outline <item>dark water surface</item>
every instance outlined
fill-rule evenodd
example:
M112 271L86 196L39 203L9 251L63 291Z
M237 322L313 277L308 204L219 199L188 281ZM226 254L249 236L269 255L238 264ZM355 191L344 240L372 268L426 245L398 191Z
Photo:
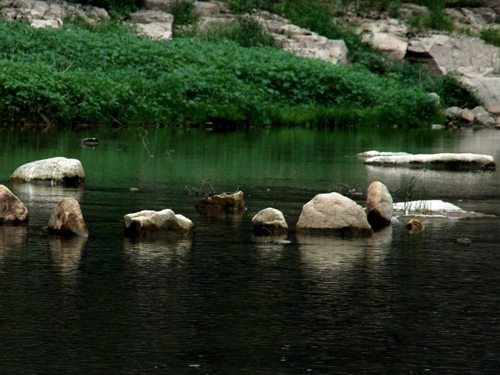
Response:
M138 130L52 132L0 131L0 183L5 184L29 206L31 220L28 227L0 227L0 374L434 374L500 374L500 218L469 219L428 225L423 235L409 236L400 223L365 240L287 235L288 243L271 243L253 236L250 218L261 209L271 206L282 210L293 229L303 205L319 192L342 191L361 203L368 184L376 179L386 183L397 199L402 197L416 171L365 166L354 155L370 149L415 152L485 152L500 161L500 132L492 131L319 131L292 129L214 134L203 131L151 130L143 140L154 157L149 157ZM425 198L442 199L474 211L500 215L500 173L428 172L422 174L420 192ZM192 240L134 242L123 238L123 215L145 209L159 210L167 207L192 219L198 229ZM79 189L34 185L13 185L7 180L15 168L27 162L56 155L81 159L88 177L84 187ZM78 198L91 235L88 240L49 237L42 230L55 206L64 195ZM197 199L187 191L197 189L205 190L229 191L244 190L248 211L243 217L203 217L193 209ZM80 147L79 139L96 135L102 142L98 148ZM458 237L469 237L473 243L466 247L455 242Z

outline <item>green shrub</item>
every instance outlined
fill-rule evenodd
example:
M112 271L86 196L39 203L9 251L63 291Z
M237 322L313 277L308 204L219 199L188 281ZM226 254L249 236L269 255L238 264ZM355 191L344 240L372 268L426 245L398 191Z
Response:
M138 9L142 7L145 2L142 0L77 0L76 2L86 5L92 5L98 7L104 8L115 13L122 14L129 13Z
M484 40L487 43L500 47L500 29L487 28L483 28L480 33L480 38Z
M174 17L174 22L175 26L192 24L197 21L197 16L195 11L194 0L174 0L171 11Z
M78 123L91 123L105 125L192 125L203 124L207 121L226 121L238 124L272 125L309 123L318 125L353 124L399 125L415 126L432 122L439 116L439 110L424 90L401 81L399 76L380 76L357 64L350 66L333 66L325 62L299 58L275 48L264 47L244 48L231 41L210 42L192 38L180 38L167 42L149 40L117 26L111 26L107 29L85 30L71 28L66 30L34 29L24 24L0 22L0 116L4 124L20 124L30 122L69 126Z
M233 41L244 47L274 46L274 39L255 19L250 16L239 17L237 24L217 25L212 27L198 34L198 36L206 40L214 41L229 40Z

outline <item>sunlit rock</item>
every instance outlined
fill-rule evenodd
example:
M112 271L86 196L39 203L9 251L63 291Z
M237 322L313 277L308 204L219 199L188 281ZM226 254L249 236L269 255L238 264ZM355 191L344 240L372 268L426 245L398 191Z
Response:
M125 234L128 236L135 237L154 234L186 234L194 232L194 225L192 221L182 215L177 215L170 209L164 209L166 210L158 211L146 210L130 214L124 216Z
M69 186L74 186L82 183L85 179L85 173L82 165L80 161L76 159L69 159L62 157L53 158L36 161L25 164L15 170L9 179L12 181L22 181L26 182L37 181L47 181L53 183L62 183Z
M497 167L492 156L479 154L465 153L440 153L438 154L395 155L391 156L375 156L367 159L363 162L368 165L388 166L393 167L428 168L432 168L458 170L493 170Z
M288 230L288 226L284 216L282 212L276 209L272 208L267 208L260 211L252 218L252 223L254 227L256 233L266 235L274 233L285 232Z
M397 156L410 155L409 153L403 152L382 152L374 150L370 150L372 151L361 152L363 153L358 153L357 156L361 158L369 158L379 156Z
M241 212L245 210L245 204L243 194L243 192L239 191L233 194L228 194L224 193L207 197L199 201L196 205L196 209L200 211L230 212Z
M48 228L49 234L68 236L77 236L88 237L89 233L83 218L79 203L74 198L64 198L58 205L53 212L48 223Z
M367 217L368 221L374 230L390 225L393 213L393 200L389 191L385 185L375 180L368 188L367 195Z
M372 231L371 227L367 220L365 210L354 201L337 193L330 193L328 194L318 194L310 201L304 205L296 227L297 231L312 230L332 230L347 234L356 234L371 235Z
M464 77L460 80L468 87L484 102L484 106L488 112L496 115L500 115L500 76L490 76L486 77Z
M27 207L4 185L0 185L0 224L18 224L27 223L29 216Z
M421 233L423 232L425 228L424 223L419 220L415 219L411 219L405 226L408 232L408 233L413 234Z

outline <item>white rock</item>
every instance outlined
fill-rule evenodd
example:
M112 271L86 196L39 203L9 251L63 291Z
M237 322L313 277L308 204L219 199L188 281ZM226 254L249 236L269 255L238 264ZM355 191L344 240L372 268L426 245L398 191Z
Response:
M41 180L64 183L71 185L76 185L84 181L85 177L85 173L82 165L80 161L76 159L69 159L62 157L56 157L54 158L41 160L28 163L16 169L9 179L12 181L21 181L28 182L36 180Z
M357 156L361 158L369 158L377 156L394 156L411 155L411 154L404 152L381 152L374 150L370 150L372 151L361 152L363 153L358 153Z
M30 21L31 26L36 29L41 28L51 27L52 28L61 28L63 23L62 20L58 19L44 20L38 19L34 19Z
M471 88L473 92L477 94L480 99L484 101L484 105L488 112L499 115L500 113L500 77L496 76L488 77L462 78L462 82L467 86Z
M402 211L406 214L417 213L439 214L450 213L463 213L467 212L455 205L441 200L417 200L419 201L399 202L393 204L394 211Z
M130 14L131 20L138 23L145 23L160 22L173 23L174 19L173 15L162 11L156 10L140 10Z
M282 212L276 209L272 208L267 208L258 212L252 219L252 223L256 231L265 234L269 234L277 232L288 231L288 226L284 216Z
M358 233L371 234L372 230L370 224L368 223L364 209L352 200L337 193L330 193L328 194L318 194L310 201L304 205L296 227L297 230L335 230Z
M365 160L364 163L370 165L395 166L420 167L428 168L435 167L441 168L460 169L464 168L471 169L495 169L496 167L494 160L492 156L486 155L467 153L441 153L437 154L398 155L390 156L379 156L371 157Z
M136 29L139 34L155 39L168 40L172 39L172 22L151 22L153 23L144 24L140 23L136 25Z
M139 236L151 234L180 234L191 233L194 229L193 222L182 215L177 215L170 209L166 209L161 211L144 210L136 213L129 214L124 216L125 231L127 235L134 236Z

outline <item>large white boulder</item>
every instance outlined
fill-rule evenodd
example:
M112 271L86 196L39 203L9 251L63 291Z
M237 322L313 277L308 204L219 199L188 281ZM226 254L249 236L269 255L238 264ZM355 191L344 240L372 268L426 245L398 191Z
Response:
M470 78L464 77L460 80L468 87L471 88L474 93L484 102L484 105L488 112L498 115L500 115L500 76L493 76L489 77L476 77Z
M354 201L338 193L331 193L327 194L318 194L310 201L304 205L296 227L297 231L304 230L332 230L339 231L343 233L366 234L371 234L372 230L370 225L367 220L365 210Z
M396 167L401 166L405 167L428 168L432 168L458 170L467 169L477 170L481 169L488 170L494 170L496 167L493 157L489 155L466 153L439 153L437 154L396 155L390 156L377 156L366 159L363 163L370 165L391 166Z
M5 185L0 185L0 225L5 224L21 224L27 222L29 217L27 208Z
M286 232L288 229L288 225L282 212L276 209L272 208L267 208L258 212L252 219L252 223L254 227L256 232L260 234L270 234L280 232Z
M69 159L62 157L55 157L53 158L45 159L28 163L16 169L13 173L10 178L11 181L18 181L29 182L38 180L43 181L48 181L54 183L61 183L74 186L79 184L85 180L85 173L82 165L80 161L76 159Z
M379 229L388 225L390 225L393 212L393 199L387 187L382 182L375 181L368 186L367 197L367 219L373 229Z
M194 231L194 225L192 221L182 215L176 215L175 212L170 209L165 209L161 211L144 210L136 213L129 214L124 216L125 233L129 236L134 237L152 234L186 234Z
M54 210L48 222L48 228L49 234L68 236L75 236L88 237L89 233L83 218L79 203L74 198L63 198Z

